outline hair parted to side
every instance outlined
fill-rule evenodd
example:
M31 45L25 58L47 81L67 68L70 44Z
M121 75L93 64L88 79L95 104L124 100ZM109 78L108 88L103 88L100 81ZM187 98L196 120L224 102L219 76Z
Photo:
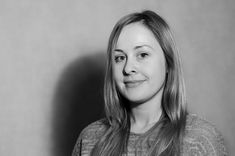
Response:
M97 143L92 153L93 156L106 156L110 155L119 156L126 153L127 144L130 131L130 127L129 108L125 101L118 91L113 78L112 63L112 58L113 52L122 29L126 26L132 23L140 22L153 33L156 39L159 43L164 53L166 64L166 77L162 100L162 108L163 114L161 120L154 126L159 126L161 127L155 143L151 147L149 151L149 155L179 155L180 151L180 147L184 133L187 112L186 105L186 100L184 84L178 51L177 50L169 27L164 19L154 12L148 10L140 13L132 13L120 19L114 27L109 39L107 53L108 58L106 72L104 89L105 109L106 116L109 128Z

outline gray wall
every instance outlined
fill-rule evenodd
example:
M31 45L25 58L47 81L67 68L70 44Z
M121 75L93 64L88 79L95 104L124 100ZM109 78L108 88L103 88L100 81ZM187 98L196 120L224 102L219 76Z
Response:
M231 0L200 0L196 1L180 0L173 1L165 0L123 0L117 1L105 0L99 1L83 0L0 0L0 7L0 126L0 155L39 156L66 155L70 152L79 132L85 125L102 116L101 110L102 100L102 83L104 55L109 34L114 24L119 18L128 13L145 9L151 9L160 13L169 23L173 29L178 47L181 53L184 67L184 72L188 97L188 106L191 111L214 123L224 136L230 155L235 155L235 107L234 103L235 99L235 60L235 22L234 18L235 8L235 1Z

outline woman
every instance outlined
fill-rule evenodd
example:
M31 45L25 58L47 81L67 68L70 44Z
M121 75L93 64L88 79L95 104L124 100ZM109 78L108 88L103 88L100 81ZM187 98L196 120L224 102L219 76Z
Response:
M210 123L195 116L187 113L184 84L181 70L179 57L168 25L160 16L151 11L145 11L140 13L134 13L126 16L117 22L110 36L107 53L108 57L104 89L105 107L106 118L95 122L91 124L82 131L74 148L73 156L83 156L88 155L97 156L146 155L150 156L157 155L171 156L180 155L226 155L226 152L221 135Z

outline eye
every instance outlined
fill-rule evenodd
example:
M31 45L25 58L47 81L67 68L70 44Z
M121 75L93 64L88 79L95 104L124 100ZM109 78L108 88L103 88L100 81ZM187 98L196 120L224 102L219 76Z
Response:
M145 52L142 52L137 55L137 56L139 59L143 59L149 56L149 54Z
M117 63L121 62L125 60L125 56L123 55L117 55L113 57L115 58L114 59L116 63Z

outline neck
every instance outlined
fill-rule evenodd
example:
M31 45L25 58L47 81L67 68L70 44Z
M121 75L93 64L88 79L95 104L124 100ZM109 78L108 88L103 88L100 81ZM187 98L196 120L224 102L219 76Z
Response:
M163 90L159 90L161 91L151 99L144 103L138 105L132 108L131 111L130 117L131 119L131 131L137 133L142 133L146 131L150 128L157 122L158 122L162 113L161 103L162 95Z

